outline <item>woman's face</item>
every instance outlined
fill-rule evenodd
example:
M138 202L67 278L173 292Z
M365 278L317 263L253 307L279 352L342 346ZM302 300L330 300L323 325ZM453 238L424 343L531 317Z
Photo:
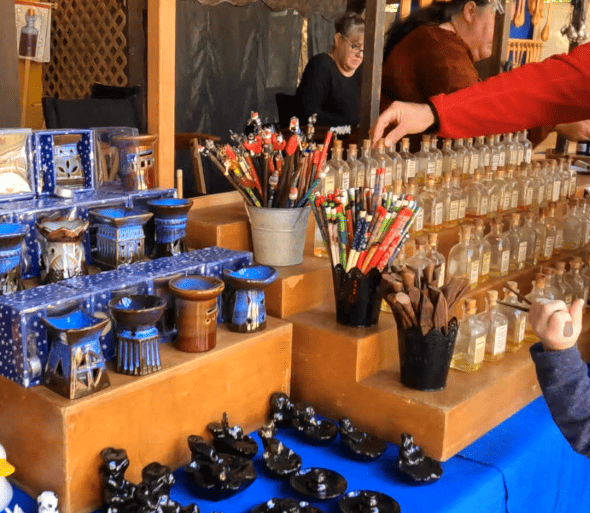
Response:
M337 61L337 65L344 74L350 76L355 72L362 63L363 59L364 45L364 30L360 29L356 29L349 32L348 36L344 36L338 32L335 36L335 49L334 54Z
M488 58L492 55L493 40L495 21L495 11L491 4L487 4L489 5L477 7L473 10L473 14L470 26L470 43L469 45L475 61L477 61Z

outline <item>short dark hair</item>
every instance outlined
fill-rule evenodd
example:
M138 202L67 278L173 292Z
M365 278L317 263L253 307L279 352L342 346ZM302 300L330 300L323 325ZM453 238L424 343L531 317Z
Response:
M335 27L336 33L339 33L346 37L354 30L362 27L363 31L365 24L364 19L359 15L355 13L347 12L343 16L335 21Z

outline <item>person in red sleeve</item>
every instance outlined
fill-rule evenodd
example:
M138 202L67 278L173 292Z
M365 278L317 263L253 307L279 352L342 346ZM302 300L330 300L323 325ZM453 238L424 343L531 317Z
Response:
M371 132L374 143L380 139L390 125L395 125L385 138L386 145L395 143L407 134L419 133L429 129L436 131L442 138L463 138L518 131L533 126L576 122L590 119L590 42L578 47L568 54L555 55L539 63L532 63L508 72L495 76L449 95L442 94L430 98L430 104L394 102L380 115ZM576 123L579 139L590 138L590 122Z

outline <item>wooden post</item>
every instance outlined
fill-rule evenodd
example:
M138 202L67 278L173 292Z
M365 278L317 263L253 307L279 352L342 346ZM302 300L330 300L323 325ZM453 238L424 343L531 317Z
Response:
M386 0L367 0L366 6L363 72L361 88L361 96L359 117L360 123L359 139L368 138L371 125L375 122L379 114L383 53L384 25Z
M176 0L148 0L148 87L147 95L148 107L148 133L158 135L157 146L157 159L156 163L157 185L163 188L174 188L175 128L175 55L176 33Z
M0 90L2 93L0 96L0 128L8 128L18 126L20 121L20 97L17 40L14 2L5 2L0 2L0 71Z
M502 71L502 64L508 57L508 43L511 21L511 17L513 5L513 0L506 0L504 7L505 13L496 15L492 52L492 56L488 59L483 60L475 65L482 80L498 74Z

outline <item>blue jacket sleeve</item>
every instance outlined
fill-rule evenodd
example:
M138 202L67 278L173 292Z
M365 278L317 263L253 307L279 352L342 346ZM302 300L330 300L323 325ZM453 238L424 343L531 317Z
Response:
M566 439L576 452L590 458L590 383L587 366L582 360L579 352L576 346L565 350L545 352L541 343L537 343L529 349L536 367L537 377L546 401L554 421Z

